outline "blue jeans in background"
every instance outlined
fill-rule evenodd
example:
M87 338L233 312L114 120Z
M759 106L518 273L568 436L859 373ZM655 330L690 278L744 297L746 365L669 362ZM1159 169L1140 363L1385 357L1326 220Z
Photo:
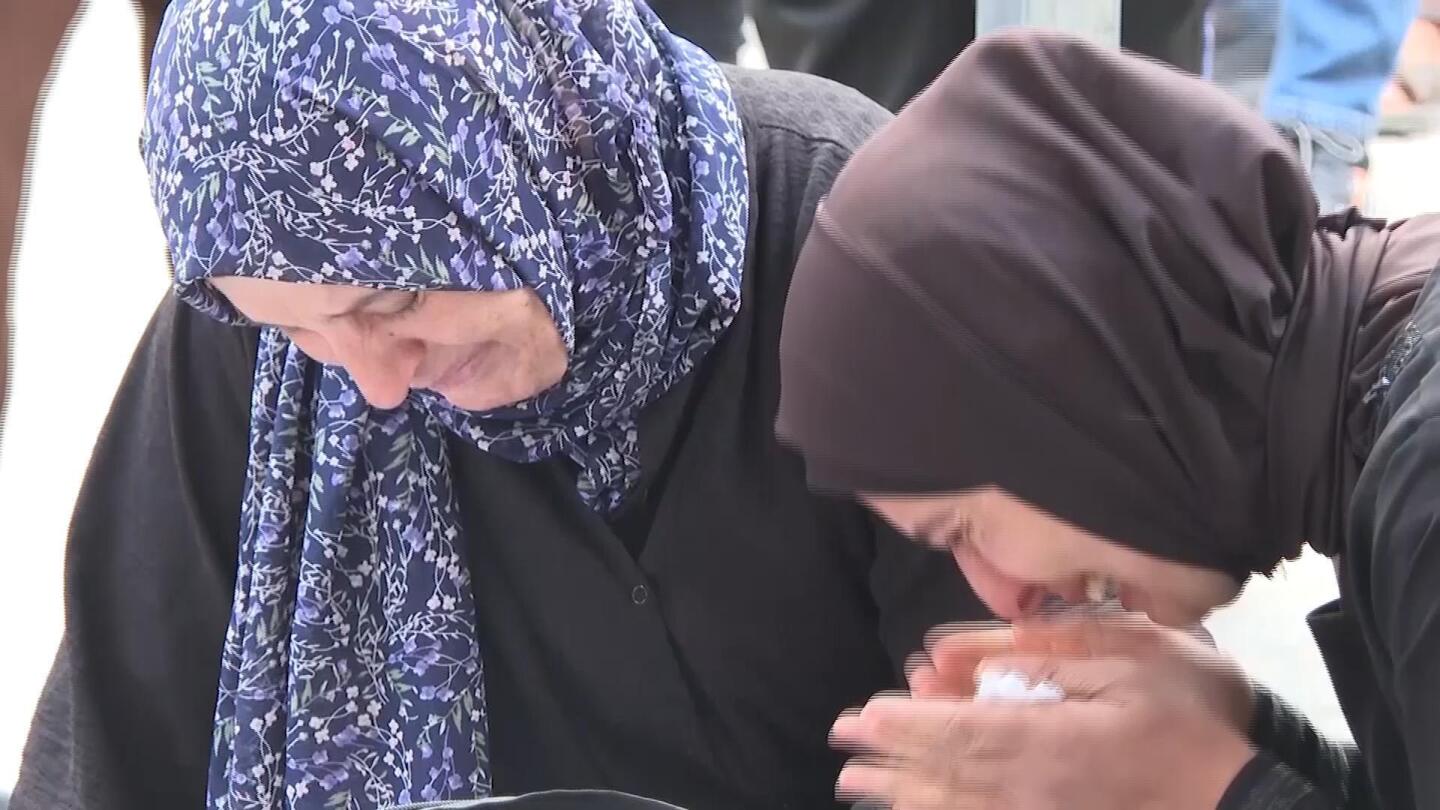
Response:
M1365 161L1365 142L1377 133L1379 98L1394 69L1401 44L1417 12L1419 0L1214 0L1212 7L1212 55L1208 61L1211 78L1248 101L1292 140L1309 172L1323 213L1346 208L1350 201L1353 169Z

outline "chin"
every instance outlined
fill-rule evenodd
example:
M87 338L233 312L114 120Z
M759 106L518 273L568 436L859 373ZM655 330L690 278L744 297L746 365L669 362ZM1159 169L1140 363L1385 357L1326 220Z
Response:
M1138 610L1146 614L1151 621L1157 624L1174 628L1185 629L1202 623L1209 616L1210 610L1198 610L1189 605L1175 604L1166 604L1162 605L1148 605Z
M435 390L438 394L454 407L462 410L474 412L487 412L520 404L544 392L548 388L523 387L510 386L506 389L491 387L472 386L468 388L459 388L452 390Z
M470 362L475 364L472 373L466 376L464 383L443 389L432 389L454 407L461 410L483 413L516 405L527 401L549 390L561 382L568 364L560 363L558 370L539 372L524 364L525 357L499 354L492 350L485 355Z
M516 404L524 400L522 399L500 398L493 395L488 396L472 393L436 391L450 405L460 410L482 413L495 410Z
M1196 617L1189 607L1173 601L1164 599L1152 599L1149 594L1137 590L1121 589L1118 600L1126 612L1143 614L1152 622L1159 625L1171 627L1188 627L1199 622L1204 616Z
M1177 598L1169 592L1154 592L1141 588L1127 588L1122 585L1119 591L1119 601L1126 611L1145 614L1153 623L1171 627L1187 628L1203 622L1212 612L1234 598L1239 592L1225 594L1223 599L1221 594L1191 593L1184 599Z

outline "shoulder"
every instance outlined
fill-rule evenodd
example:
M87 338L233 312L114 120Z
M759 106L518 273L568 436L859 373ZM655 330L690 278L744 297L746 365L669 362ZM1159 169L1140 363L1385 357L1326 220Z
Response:
M167 409L179 410L171 418L180 420L183 426L207 425L206 430L222 424L244 431L249 419L249 403L259 340L259 329L224 324L199 312L179 301L173 293L168 293L160 303L137 348L123 388L153 401L155 409L163 402ZM146 418L160 418L158 410L153 410Z
M792 72L721 66L731 86L743 127L751 196L746 295L750 315L776 335L795 260L810 229L815 210L855 151L894 116L858 91L823 78Z
M742 312L755 341L766 347L765 361L751 371L769 384L778 385L775 351L795 261L810 230L815 211L854 152L893 117L890 113L859 92L824 78L782 71L756 70L725 66L743 125L750 186L750 225Z
M758 239L761 256L751 256L763 263L785 265L785 274L808 230L814 211L854 152L894 116L858 91L820 77L786 71L749 69L726 65L722 67L732 89L744 131L745 148L750 175L752 240Z
M777 70L760 70L724 65L723 71L731 86L741 118L749 136L765 143L777 141L801 142L813 145L829 145L847 153L852 152L893 117L888 111L858 91L828 79L801 73Z

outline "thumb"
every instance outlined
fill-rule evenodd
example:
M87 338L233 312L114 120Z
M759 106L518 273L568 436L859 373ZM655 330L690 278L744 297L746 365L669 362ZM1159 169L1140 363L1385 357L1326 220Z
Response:
M926 637L924 650L911 657L907 667L907 676L912 692L918 696L968 698L973 696L976 666L987 657L1015 653L1013 634L1008 626L976 623L943 625L932 630Z
M1075 657L1107 657L1114 656L1139 657L1158 648L1163 642L1164 629L1149 621L1143 614L1120 613L1097 616L1038 618L1017 622L1014 628L1015 648L1022 653Z
M1043 681L1059 687L1067 700L1092 700L1101 699L1114 692L1117 686L1131 682L1138 666L1135 661L1125 658L1081 658L1058 656L1015 655L991 657L981 662L976 671L978 675L989 672L1016 673L1022 675L1032 686Z

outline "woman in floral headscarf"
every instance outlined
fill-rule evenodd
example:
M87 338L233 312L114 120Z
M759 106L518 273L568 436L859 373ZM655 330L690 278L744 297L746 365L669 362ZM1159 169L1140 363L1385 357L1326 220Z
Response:
M882 110L823 79L722 69L627 0L387 2L383 0L189 0L169 9L154 59L143 148L184 307L163 306L117 399L77 511L70 543L67 637L32 736L15 807L196 808L238 808L360 808L560 787L614 787L695 807L826 803L840 760L825 748L825 728L844 705L896 682L897 662L935 622L982 614L966 589L853 507L808 496L798 464L772 440L779 322L798 235L850 151L886 118Z

